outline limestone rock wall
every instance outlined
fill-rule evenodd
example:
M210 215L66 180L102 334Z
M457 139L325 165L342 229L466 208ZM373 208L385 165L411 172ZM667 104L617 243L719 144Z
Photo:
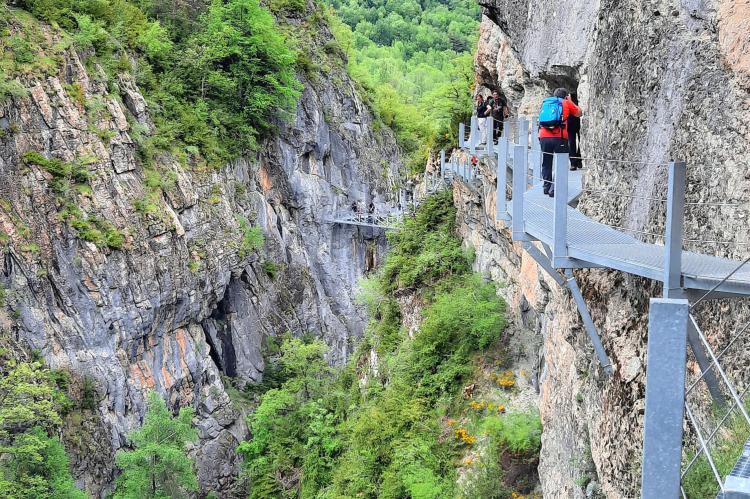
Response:
M147 103L126 73L112 86L95 63L87 69L80 54L68 48L59 54L58 73L20 78L29 94L0 104L0 284L7 292L7 307L0 311L0 328L20 344L39 351L51 367L69 369L77 378L94 380L100 402L90 433L93 443L73 448L73 464L80 484L93 494L105 493L113 484L113 452L126 444L126 433L141 424L146 391L155 390L166 396L171 407L194 406L201 440L194 450L202 487L230 498L238 469L235 447L247 434L243 415L226 394L227 376L239 386L260 380L264 367L261 349L266 337L288 332L321 336L330 346L330 362L342 362L365 325L364 313L353 301L356 281L366 270L366 254L377 260L385 250L385 240L380 232L335 225L329 222L357 201L364 206L372 200L379 210L395 205L401 159L391 133L373 130L372 117L342 66L308 80L302 76L305 89L292 122L279 123L279 135L263 144L259 153L212 171L184 164L164 153L155 169L173 182L157 198L156 214L137 209L149 189L134 135L154 130ZM67 195L84 215L109 221L126 236L122 250L103 249L83 240L73 227L61 219L62 198L50 190L50 173L21 159L29 150L68 162L84 162L91 175L90 188ZM243 250L244 222L262 229L266 242L259 252ZM51 47L57 39L54 29L41 28ZM316 40L322 45L332 37L324 25ZM76 98L74 83L83 95ZM89 103L97 102L95 116Z
M712 202L739 203L750 199L748 112L750 108L747 59L748 30L747 1L576 1L560 3L531 0L479 0L484 7L476 63L478 88L502 88L516 115L537 113L539 101L559 85L577 91L583 111L582 150L585 161L584 188L580 209L598 220L632 230L663 234L666 163L672 159L688 162L687 203ZM607 497L634 497L638 494L644 398L646 327L649 297L660 295L660 286L646 280L604 270L576 271L582 290L617 371L610 380L602 377L569 296L540 274L535 264L494 227L494 172L485 171L485 183L475 191L458 190L457 202L467 243L477 247L477 267L508 286L507 291L519 309L519 320L535 324L544 339L541 366L541 412L545 427L540 472L545 497L591 497L598 488ZM686 211L685 249L742 259L748 252L748 245L708 243L704 241L748 241L746 206L690 206ZM701 326L718 346L747 315L747 303L732 301L702 306L698 313ZM742 351L728 356L726 366L741 387L747 380ZM584 475L594 480L586 489L577 484ZM658 236L641 235L644 239L659 242Z

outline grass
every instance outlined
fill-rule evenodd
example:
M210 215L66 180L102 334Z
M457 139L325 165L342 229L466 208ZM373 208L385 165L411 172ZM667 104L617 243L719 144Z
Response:
M741 454L746 441L750 433L750 429L741 415L736 415L729 420L716 443L713 447L711 456L722 479L728 475ZM709 463L705 456L700 456L683 480L683 485L688 499L714 499L720 489ZM693 459L694 454L688 456L688 462Z

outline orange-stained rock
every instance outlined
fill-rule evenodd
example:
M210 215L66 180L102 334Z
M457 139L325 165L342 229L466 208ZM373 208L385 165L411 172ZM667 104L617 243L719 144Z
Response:
M721 0L719 4L719 14L718 27L720 48L725 61L729 69L734 72L743 86L750 87L750 0Z

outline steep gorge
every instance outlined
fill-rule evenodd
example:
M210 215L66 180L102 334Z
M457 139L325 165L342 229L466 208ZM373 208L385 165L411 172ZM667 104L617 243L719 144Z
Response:
M485 1L476 61L478 91L485 92L499 87L508 97L515 115L534 115L541 100L559 85L577 92L583 110L582 153L585 158L616 158L624 161L586 160L583 187L595 191L613 191L627 196L585 192L579 208L597 220L636 231L664 233L664 206L655 200L666 189L666 170L658 165L673 159L688 162L687 202L744 202L750 191L747 174L750 139L746 117L749 109L747 9L744 2L720 1L611 1L554 3L535 1ZM477 251L476 268L498 281L508 283L507 298L516 320L537 330L544 342L540 355L540 409L544 426L540 473L544 497L592 497L601 492L607 497L635 497L638 493L644 401L646 329L648 298L660 294L660 287L647 280L601 269L576 272L607 351L616 366L613 378L604 376L594 357L570 296L549 279L494 220L494 172L485 168L483 190L457 186L455 196L463 239ZM746 256L747 212L742 206L701 206L686 211L686 249L741 259ZM702 306L698 318L713 342L720 346L748 313L742 300ZM728 356L726 366L741 387L748 382L741 349ZM722 245L705 241L734 241Z
M196 409L200 441L193 451L202 488L230 495L239 470L235 448L247 435L243 414L228 396L228 383L239 387L259 380L265 368L261 351L266 337L290 332L295 335L312 334L328 343L331 363L345 361L355 338L362 335L366 317L353 300L353 288L366 269L365 252L381 257L386 243L380 232L331 224L335 214L349 210L352 202L372 203L380 210L395 205L399 189L400 156L392 134L375 123L337 53L329 54L332 37L313 3L286 21L294 29L305 29L310 16L318 18L311 54L324 59L326 71L319 68L298 76L305 86L292 119L276 123L278 134L262 143L257 153L216 169L185 164L168 153L160 154L156 171L169 180L158 193L156 210L138 208L154 185L138 153L138 136L149 133L154 124L146 101L129 73L121 73L112 83L94 58L65 44L63 33L14 9L8 35L34 37L54 64L44 73L25 73L16 77L25 91L0 105L0 288L7 297L0 314L3 342L22 352L36 351L52 368L70 370L79 385L93 380L98 400L97 409L76 427L65 429L78 443L70 446L75 477L90 494L98 495L112 489L114 451L126 444L126 434L141 423L145 394L152 389L164 395L171 407L191 405ZM86 187L68 195L88 220L98 220L102 230L122 233L121 248L88 242L59 215L63 202L50 186L56 177L38 161L29 161L29 151L85 168L91 177ZM255 226L262 231L264 243L258 251L250 242Z

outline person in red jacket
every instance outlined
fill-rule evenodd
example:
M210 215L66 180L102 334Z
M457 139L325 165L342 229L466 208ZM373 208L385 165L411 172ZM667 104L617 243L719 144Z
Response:
M581 110L572 100L570 94L565 88L559 88L554 91L553 96L562 99L563 109L563 117L561 125L552 129L540 127L539 132L539 138L543 157L542 164L542 176L544 183L543 192L551 197L554 197L554 185L552 179L553 153L569 153L567 121L570 116L579 117L583 114Z

